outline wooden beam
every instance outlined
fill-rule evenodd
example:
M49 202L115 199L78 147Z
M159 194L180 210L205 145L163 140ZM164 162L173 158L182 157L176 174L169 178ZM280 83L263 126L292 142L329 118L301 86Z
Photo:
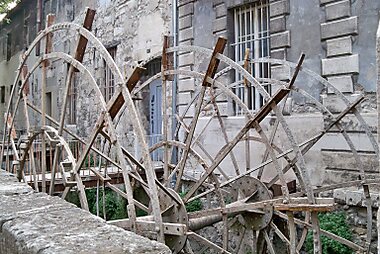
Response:
M78 42L75 55L75 59L79 61L80 62L84 61L83 60L88 41L85 37L81 35ZM95 14L96 14L96 11L92 9L88 8L87 7L85 18L83 23L83 27L90 31L92 28L92 26ZM76 69L75 69L76 72L80 71Z
M202 87L200 92L198 98L194 115L189 130L189 132L186 137L185 144L185 148L183 151L182 156L176 169L178 170L177 179L175 187L175 190L178 190L180 185L182 176L189 152L191 147L191 143L193 138L203 102L204 97L207 87L212 86L207 81L209 77L212 78L214 77L220 61L216 58L217 54L222 53L226 45L227 40L223 37L219 37L211 57L208 68L205 74L204 78L202 82Z

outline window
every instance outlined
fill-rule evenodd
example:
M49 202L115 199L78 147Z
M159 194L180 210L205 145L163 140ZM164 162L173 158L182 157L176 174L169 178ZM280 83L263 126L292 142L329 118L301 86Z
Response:
M76 124L76 113L77 95L77 76L75 72L74 71L72 81L68 95L68 124Z
M1 86L0 89L0 103L4 104L5 102L5 86Z
M104 77L105 83L104 81L103 95L105 99L106 102L108 102L112 97L114 93L115 89L115 79L113 74L110 68L107 66L105 60L104 63L104 67L105 65L104 73ZM113 59L115 59L116 55L116 47L112 47L107 49Z
M7 44L6 49L7 47L6 58L8 62L11 58L12 54L12 48L11 50L12 44L11 46L12 42L12 37L11 33L8 33L7 36Z
M252 4L241 6L234 9L234 41L233 45L235 61L243 65L244 63L246 49L249 49L250 54L248 58L253 59L268 57L270 54L269 14L269 7L268 0L262 0ZM235 88L235 92L242 101L244 101L250 110L256 110L264 104L263 98L253 86L247 89L248 93L246 96L245 93L244 83ZM251 63L249 65L249 72L256 78L270 78L270 65L267 63ZM242 80L242 76L236 71L235 76L236 81ZM270 93L271 88L269 84L262 83L266 90ZM241 109L235 105L235 110L236 114L241 114Z

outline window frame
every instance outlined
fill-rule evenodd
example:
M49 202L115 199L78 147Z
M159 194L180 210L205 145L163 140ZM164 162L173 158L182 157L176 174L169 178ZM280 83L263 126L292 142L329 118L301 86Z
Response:
M104 83L102 91L105 101L108 102L112 97L115 91L115 78L110 67L108 66L107 65L104 59L103 58L104 71L103 76L104 74ZM115 60L117 52L117 46L115 46L107 48L107 50L113 59Z
M249 59L265 58L270 56L270 31L269 24L270 20L269 9L269 0L262 0L239 6L232 9L233 27L233 43L231 44L234 60L243 66L244 65L245 51L248 47L250 50ZM234 88L234 93L247 105L249 109L253 111L257 110L265 103L263 98L255 88L254 86L246 87L243 82ZM250 62L248 70L255 78L270 78L270 63L256 63ZM242 110L238 105L234 104L234 111L235 115L242 115ZM271 88L270 84L261 82L262 84L269 94L271 94ZM235 82L243 79L241 74L237 71L235 71Z
M71 84L68 95L68 124L76 125L77 121L77 83L78 85L77 76L75 72L74 71L73 76L71 82Z

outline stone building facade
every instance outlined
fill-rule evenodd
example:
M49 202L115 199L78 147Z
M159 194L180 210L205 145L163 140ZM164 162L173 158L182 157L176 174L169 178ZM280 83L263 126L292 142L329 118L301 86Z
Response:
M45 29L46 15L51 13L55 15L54 23L71 22L82 24L86 7L96 10L92 31L110 53L124 76L128 77L135 66L142 61L156 54L162 50L163 36L171 33L171 9L169 1L134 1L120 0L116 1L106 0L67 1L61 0L42 1L41 14L41 29ZM7 16L1 23L1 34L0 43L2 49L0 63L0 83L2 98L0 112L4 116L15 74L22 54L38 34L38 1L21 1ZM78 74L74 74L73 83L69 98L66 116L68 127L82 137L87 137L91 131L100 113L99 102L95 97L95 93L87 84L85 79ZM52 61L47 71L47 81L46 94L47 114L58 120L62 106L67 72L69 66L61 61ZM116 88L114 77L105 62L90 44L84 58L83 63L93 74L107 102L111 97ZM69 54L74 54L76 40L78 35L70 32L60 32L53 35L53 51L62 51ZM31 77L29 98L35 106L41 107L41 67ZM148 137L150 133L149 118L149 87L146 92L148 99L145 104L141 103L142 118ZM124 126L120 133L126 137L130 131L129 125L122 123L118 126ZM16 118L16 126L24 126L23 114L19 114ZM37 61L38 57L33 53L28 61L29 68L33 66L33 61ZM158 72L161 66L158 58ZM132 147L134 139L129 138ZM36 122L41 118L36 116ZM40 47L44 50L43 42ZM21 135L23 130L18 130ZM156 62L147 66L153 66Z
M253 41L251 54L253 58L272 58L296 62L303 51L306 55L304 67L325 78L349 98L355 99L359 93L365 93L369 99L362 103L360 110L375 134L377 130L376 93L376 60L375 55L376 31L379 20L380 2L373 0L368 1L332 0L260 0L177 0L177 31L172 31L172 1L96 0L76 1L51 0L43 2L42 24L47 13L56 13L56 22L72 21L81 23L85 6L96 9L97 13L92 30L113 56L124 75L128 76L132 68L142 61L161 51L164 34L177 34L178 45L193 45L212 48L220 35L229 39L225 54L241 64L243 50L249 46L238 39L250 35ZM37 34L36 23L37 18L36 1L22 1L10 14L11 23L2 22L0 40L0 110L3 115L16 68L21 54ZM359 175L347 147L338 132L330 132L306 155L307 166L315 185L340 181L344 177L351 178ZM298 140L305 140L309 134L323 129L327 119L322 113L315 111L308 100L292 94L288 104L286 118ZM94 94L79 77L73 95L74 101L69 105L72 111L68 120L80 136L88 135L98 114L93 100ZM48 71L49 112L54 117L58 117L62 102L63 87L68 66L57 62L52 64ZM377 161L363 130L353 116L348 116L343 121L368 167L368 173L374 173L377 168ZM314 81L300 75L296 85L305 89L334 113L343 110L343 103L330 91ZM179 76L177 84L176 105L177 114L181 115L199 87L199 82L193 78ZM233 103L226 98L219 98L218 103L230 134L234 133L244 124L244 118ZM151 112L151 95L161 84L157 84L142 92L143 100L139 102L147 135L160 135L160 128L151 130L152 122L156 121ZM112 77L97 54L90 48L83 62L92 69L99 84L112 84ZM285 81L289 80L292 70L284 65L274 64L263 64L252 68L262 77ZM178 54L178 68L204 72L209 60L192 51ZM203 138L202 142L212 155L225 144L212 134L218 132L218 125L211 124L209 134ZM54 39L54 49L72 53L69 42L73 34L59 34ZM40 80L37 74L31 78L31 99L38 106ZM261 99L252 95L248 105L254 112L262 103ZM161 60L157 59L146 66L154 73L158 71ZM252 160L261 161L262 153L252 150ZM228 84L236 78L233 74L224 78ZM204 112L199 125L207 121L208 112ZM112 95L112 89L104 89L105 97ZM122 124L125 129L120 132L127 137L130 130ZM237 155L238 162L243 165L245 161ZM230 167L232 162L224 161L225 167ZM275 85L267 90L274 94ZM245 27L247 23L252 24L251 28ZM189 116L194 111L190 107Z
M303 51L306 55L303 67L325 78L349 99L354 100L360 94L364 94L369 98L360 105L359 110L375 135L377 130L376 91L376 32L379 20L380 1L354 1L320 0L306 1L272 0L262 1L224 0L205 1L184 0L179 2L178 16L179 32L179 44L203 46L211 49L220 35L228 38L228 45L225 51L227 55L236 61L242 60L241 52L236 45L240 43L239 35L252 36L252 41L260 41L254 47L266 47L262 51L250 57L268 57L296 62ZM358 177L358 172L348 147L340 133L336 130L325 135L304 157L314 185L340 182L344 179L352 179ZM310 133L321 131L327 121L326 115L311 108L311 102L293 93L291 97L286 118L299 141L306 140ZM348 115L341 122L348 131L358 150L369 175L378 171L378 163L372 147L364 132L353 115ZM317 82L300 75L295 85L304 89L333 113L341 112L345 107L342 101L328 89ZM180 114L197 90L197 81L191 78L183 78L178 81L178 108ZM245 116L240 116L231 101L223 100L218 102L225 116L226 125L231 126L230 133L234 133L233 126L243 126ZM179 68L201 71L204 65L197 54L190 52L179 55ZM293 70L284 65L272 64L270 68L270 78L286 81L290 79ZM220 141L220 146L214 144L218 139L209 133L202 143L213 155L215 148L222 146L224 141ZM244 15L250 20L262 24L250 32L250 28L245 23ZM252 152L252 157L260 161L263 152L259 149ZM236 78L232 74L227 83L231 83ZM225 166L232 168L232 164L226 161ZM257 72L257 76L269 74ZM217 132L218 124L212 127ZM245 152L241 149L236 156ZM269 40L269 46L262 41ZM242 167L244 162L238 158ZM274 86L272 92L276 91Z

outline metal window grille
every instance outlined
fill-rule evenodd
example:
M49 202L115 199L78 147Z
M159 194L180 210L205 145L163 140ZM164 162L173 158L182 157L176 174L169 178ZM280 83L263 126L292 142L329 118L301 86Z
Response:
M105 80L103 92L104 97L106 102L108 102L112 97L114 93L115 89L115 79L113 74L111 70L107 65L106 67L106 63L104 60L104 67L105 65L104 74ZM112 47L107 49L113 59L115 59L116 55L116 47Z
M78 83L77 79L77 75L74 74L72 80L72 81L68 96L69 96L68 101L68 105L69 109L68 114L68 123L71 124L76 124L76 114L77 96L77 83Z
M242 6L234 9L234 34L235 40L233 45L235 57L235 61L243 65L245 56L246 49L250 50L249 58L251 59L264 58L270 56L269 13L269 5L268 0L262 0L251 4ZM259 93L253 86L245 88L243 83L236 87L235 92L240 99L247 105L250 110L258 110L264 103L263 97ZM256 78L270 78L270 67L269 63L255 63L249 62L249 72ZM236 71L234 80L239 81L243 79L242 75ZM269 93L271 93L271 88L269 84L261 82L262 84ZM237 115L241 114L241 108L234 104L235 112Z
M0 89L0 103L3 103L1 104L5 103L5 86L1 86Z

